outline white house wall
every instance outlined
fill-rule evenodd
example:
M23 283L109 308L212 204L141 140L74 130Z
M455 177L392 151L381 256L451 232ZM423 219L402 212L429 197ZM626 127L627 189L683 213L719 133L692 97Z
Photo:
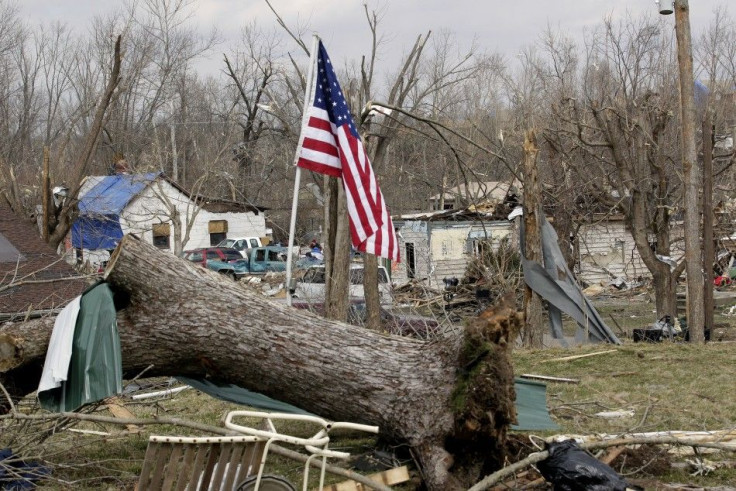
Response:
M397 222L399 230L398 238L402 263L392 263L391 279L393 283L398 284L406 283L411 279L408 275L408 262L406 244L410 243L414 245L415 265L415 278L418 280L428 279L431 271L431 265L429 249L428 222L424 221L408 221L401 223Z
M126 206L124 217L120 218L124 233L131 232L141 234L146 242L153 243L152 225L159 223L170 223L171 219L161 197L162 192L175 205L181 217L182 233L182 239L186 232L186 224L190 221L195 209L194 203L183 193L166 181L158 181L148 187ZM189 235L189 239L183 246L184 250L210 246L209 222L215 220L225 220L228 224L227 237L253 236L262 237L266 235L265 217L263 213L248 212L233 212L213 213L201 208L195 218ZM173 253L173 227L171 233L171 250Z
M177 209L181 220L182 239L186 232L186 224L194 212L195 205L186 195L166 181L159 179L148 186L125 207L120 217L120 223L123 234L134 233L148 243L153 243L153 234L152 229L154 224L167 223L171 224L171 217L162 197L165 196ZM212 213L202 208L195 218L188 241L182 246L184 250L210 246L209 222L213 220L226 220L228 224L227 237L251 236L266 237L265 217L263 213L247 212ZM105 251L97 251L83 250L84 261L96 266L109 258L109 253ZM174 253L174 232L172 224L170 231L170 252Z
M632 236L626 229L623 221L609 221L581 226L578 236L579 252L579 278L590 284L607 283L616 278L622 278L632 281L640 277L650 277L649 271L643 263L637 250Z
M514 223L505 221L493 222L485 222L485 227L475 220L459 223L435 222L416 220L408 220L399 224L399 240L403 262L392 271L392 281L399 284L408 281L406 257L406 243L414 243L416 269L415 270L415 279L426 280L427 286L440 289L444 287L443 279L454 277L460 279L464 276L469 262L473 256L472 240L490 240L494 248L506 237L513 238Z
M262 238L266 236L266 229L265 216L263 212L259 212L257 215L253 212L238 212L212 213L203 209L197 216L191 234L191 238L186 247L188 249L210 246L210 239L208 225L211 220L226 220L228 224L227 238L246 237L258 237Z

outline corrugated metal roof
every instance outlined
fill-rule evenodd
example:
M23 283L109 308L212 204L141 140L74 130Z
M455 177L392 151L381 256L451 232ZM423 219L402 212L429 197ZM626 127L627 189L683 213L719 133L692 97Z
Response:
M159 176L159 172L133 175L121 174L103 177L86 193L80 198L79 207L80 215L119 215L129 202Z

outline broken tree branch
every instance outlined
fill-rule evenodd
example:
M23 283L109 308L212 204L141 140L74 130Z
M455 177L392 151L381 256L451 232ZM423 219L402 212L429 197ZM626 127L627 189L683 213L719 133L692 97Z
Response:
M736 446L727 444L680 438L674 437L659 436L649 438L645 437L633 438L625 438L602 441L587 442L580 444L580 447L589 450L632 445L646 444L659 445L664 444L719 449L717 450L736 452ZM519 471L544 460L549 456L549 452L545 450L533 453L524 459L508 466L488 476L470 488L468 491L480 491L488 489L505 478Z

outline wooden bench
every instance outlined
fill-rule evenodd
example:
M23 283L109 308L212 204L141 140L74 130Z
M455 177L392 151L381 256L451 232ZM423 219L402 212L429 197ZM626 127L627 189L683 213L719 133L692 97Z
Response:
M230 491L245 481L249 476L257 475L263 454L266 442L252 436L190 437L162 436L150 436L137 489L141 491L152 490L225 490Z

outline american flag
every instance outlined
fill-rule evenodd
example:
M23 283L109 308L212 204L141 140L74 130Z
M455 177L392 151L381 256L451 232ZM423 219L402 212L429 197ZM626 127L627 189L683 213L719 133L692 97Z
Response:
M319 41L318 52L311 90L313 97L310 105L305 108L306 114L297 151L297 166L342 179L347 198L352 244L358 250L399 262L399 250L392 221L362 142L324 46Z

